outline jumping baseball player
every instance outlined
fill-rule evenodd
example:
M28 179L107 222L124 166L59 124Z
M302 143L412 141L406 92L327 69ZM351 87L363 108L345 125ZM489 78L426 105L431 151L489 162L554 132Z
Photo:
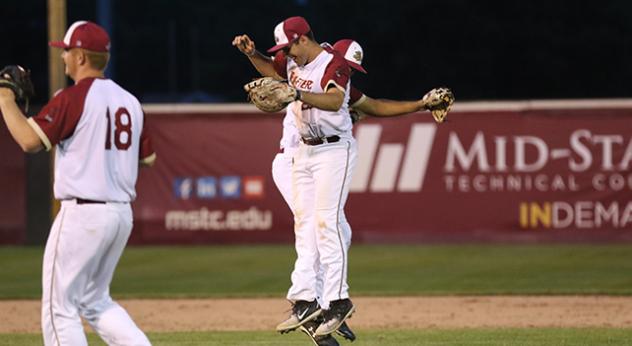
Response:
M291 175L292 157L299 145L299 136L294 121L294 115L292 111L292 107L288 107L284 121L283 134L281 142L281 152L277 154L273 162L273 177L276 185L293 212ZM369 113L376 113L371 115L386 117L414 112L424 108L425 104L424 100L410 101L375 100L365 95L351 85L351 97L350 102L361 111ZM361 65L363 56L363 52L361 46L353 40L345 39L337 42L333 48L346 58L348 64L357 70L366 73ZM257 58L260 54L254 49L254 42L244 35L236 37L233 43L245 54L250 57ZM336 332L353 341L356 337L344 322ZM317 291L320 297L322 293L322 270L317 273ZM316 331L311 321L300 327L306 334L310 335L310 331ZM276 61L283 61L284 57L282 51L276 54ZM272 75L280 79L284 69L276 69L277 75ZM332 47L327 44L322 44L324 48L330 52ZM326 344L326 340L313 340L319 344ZM265 69L255 64L256 68L265 73ZM300 258L301 251L297 246L297 252ZM306 198L306 204L312 203L310 199ZM291 299L292 288L287 298ZM292 278L294 283L295 274ZM323 302L319 300L320 305Z
M347 281L347 253L351 230L343 215L350 180L357 156L355 142L351 133L351 121L347 110L349 78L349 68L342 57L326 51L314 39L308 23L302 17L293 17L285 20L275 28L276 45L269 52L283 50L287 59L273 61L252 49L254 45L245 35L236 37L233 44L247 52L256 68L264 75L271 76L277 74L274 65L282 66L282 77L289 77L290 84L300 91L300 98L291 105L301 142L294 156L292 175L294 190L296 248L298 256L292 276L292 285L287 298L294 303L292 316L277 327L278 331L292 330L317 317L320 313L316 289L317 264L321 263L324 269L323 300L322 304L324 321L313 334L322 335L332 334L353 312L355 308L349 298ZM306 206L306 196L313 196L314 206ZM317 227L311 225L309 219L317 220Z
M105 78L103 73L109 58L110 39L105 30L92 22L78 21L71 25L62 41L49 43L54 47L61 47L66 73L76 84L59 92L41 111L38 115L27 120L15 102L16 91L0 82L0 108L7 126L16 142L27 152L35 152L56 146L54 195L61 201L61 208L50 231L44 254L43 267L42 327L45 345L88 345L80 317L84 318L108 345L151 345L146 336L135 324L126 311L110 298L109 287L114 271L131 231L133 218L130 203L136 197L135 186L139 164L152 165L156 157L147 134L143 111L137 99L113 81Z

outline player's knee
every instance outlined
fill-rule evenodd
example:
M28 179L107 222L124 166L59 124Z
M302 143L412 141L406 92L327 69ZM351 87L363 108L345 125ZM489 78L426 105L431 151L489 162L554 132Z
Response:
M79 313L84 319L90 323L95 322L99 319L103 312L109 309L115 305L115 304L110 297L105 297L98 300L94 300L89 302L85 302L79 305Z
M318 210L316 214L317 227L320 229L335 229L340 222L340 215L336 209L329 210L326 209L322 210Z

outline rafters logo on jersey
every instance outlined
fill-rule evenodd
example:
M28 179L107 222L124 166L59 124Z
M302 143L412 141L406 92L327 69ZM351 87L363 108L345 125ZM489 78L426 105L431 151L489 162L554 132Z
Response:
M407 144L399 143L386 143L379 145L382 129L382 125L365 124L358 126L355 136L358 144L358 159L355 172L350 187L350 192L391 192L395 191L404 192L416 192L421 191L428 164L436 129L436 124L418 123L412 126L410 132Z

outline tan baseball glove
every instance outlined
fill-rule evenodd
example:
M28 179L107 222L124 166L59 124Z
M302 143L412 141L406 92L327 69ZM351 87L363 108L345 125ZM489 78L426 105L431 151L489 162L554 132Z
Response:
M285 108L290 103L298 99L300 95L298 91L287 83L287 81L282 81L276 80L271 77L262 77L244 85L244 89L248 94L249 101L253 103L256 107L265 112L278 112Z
M433 117L437 123L441 123L445 120L450 109L455 100L453 92L448 88L434 88L424 95L422 99L425 103L424 108L430 111Z

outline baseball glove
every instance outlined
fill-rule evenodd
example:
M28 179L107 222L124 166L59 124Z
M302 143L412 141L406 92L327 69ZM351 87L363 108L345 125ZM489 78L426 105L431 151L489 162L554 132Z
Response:
M423 100L425 104L424 108L430 111L433 117L437 123L441 123L445 120L450 109L455 100L454 96L452 92L449 88L434 88L424 95Z
M0 87L8 88L12 90L15 95L16 101L25 101L28 107L29 99L34 96L34 88L30 76L30 71L18 65L9 65L0 70Z
M287 81L280 81L276 80L271 77L265 77L254 80L251 82L244 85L244 89L248 94L249 101L253 103L259 109L266 112L277 112L285 108L290 103L298 99L300 95L298 91L287 83Z

